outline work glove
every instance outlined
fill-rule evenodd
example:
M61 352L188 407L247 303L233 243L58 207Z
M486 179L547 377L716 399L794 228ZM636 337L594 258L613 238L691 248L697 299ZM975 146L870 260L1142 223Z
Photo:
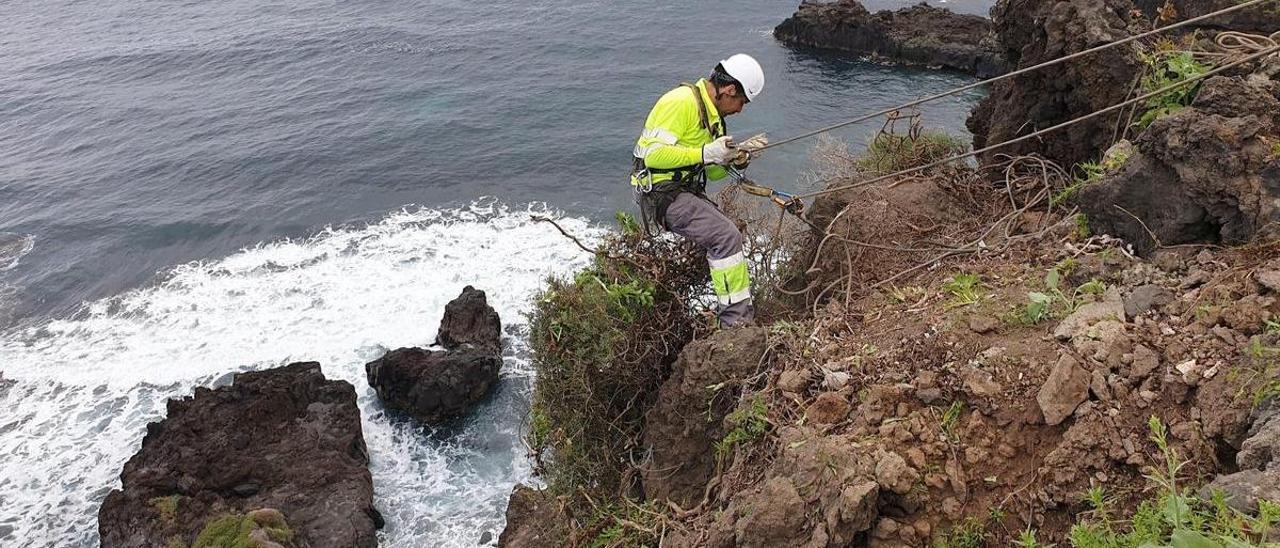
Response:
M735 146L731 136L725 136L717 139L710 143L704 145L702 151L703 163L708 165L712 164L727 165L733 160L736 154Z

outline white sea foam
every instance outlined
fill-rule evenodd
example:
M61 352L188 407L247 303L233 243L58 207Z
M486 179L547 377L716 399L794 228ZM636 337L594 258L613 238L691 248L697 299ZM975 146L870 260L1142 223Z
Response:
M4 232L0 232L0 272L10 270L17 266L21 258L34 249L35 237L31 235L21 235Z
M86 305L79 314L18 332L0 334L0 370L17 382L0 402L0 546L97 546L96 512L109 489L116 487L122 464L136 451L148 422L162 418L166 399L190 394L194 386L227 382L229 373L304 360L320 361L327 377L350 381L357 387L376 493L375 504L388 519L380 538L385 546L475 546L483 533L499 531L507 495L514 483L528 478L530 468L518 440L527 399L530 373L522 333L530 300L548 275L567 272L584 264L588 257L549 226L532 221L532 211L513 211L494 203L478 203L462 209L401 211L369 226L327 230L307 240L265 243L220 260L178 266L159 284ZM468 284L484 289L505 323L507 352L500 394L472 419L447 432L426 432L405 419L386 416L364 378L363 364L390 348L431 343L444 305ZM562 218L560 223L590 239L599 235L584 219Z

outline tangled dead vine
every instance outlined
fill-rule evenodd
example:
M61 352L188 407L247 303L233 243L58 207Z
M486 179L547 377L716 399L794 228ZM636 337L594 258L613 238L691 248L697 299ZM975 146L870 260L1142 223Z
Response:
M1039 156L1002 156L994 164L977 169L961 165L948 165L884 187L855 188L826 196L815 205L811 221L816 223L805 252L797 254L803 275L777 287L783 294L804 297L815 316L818 308L839 295L848 303L866 291L901 282L923 271L932 269L948 259L980 253L998 254L1020 244L1039 240L1050 234L1066 235L1066 220L1076 212L1056 205L1052 196L1073 184L1073 176L1063 168ZM906 155L904 161L924 165L935 160L925 147L906 145L870 153ZM876 140L904 143L922 135L914 123L906 136L890 137L878 136ZM849 180L875 174L859 168ZM893 131L893 126L887 123L883 131ZM945 148L936 152L946 156Z

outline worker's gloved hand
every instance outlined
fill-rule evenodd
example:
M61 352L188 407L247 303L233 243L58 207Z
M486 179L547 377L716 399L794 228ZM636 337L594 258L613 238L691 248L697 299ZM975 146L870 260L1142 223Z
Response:
M751 155L749 151L739 148L734 149L735 155L729 164L734 168L740 170L744 170L749 167L751 159Z
M728 165L734 158L736 154L735 145L731 136L726 136L718 138L714 141L703 146L703 164L709 164Z

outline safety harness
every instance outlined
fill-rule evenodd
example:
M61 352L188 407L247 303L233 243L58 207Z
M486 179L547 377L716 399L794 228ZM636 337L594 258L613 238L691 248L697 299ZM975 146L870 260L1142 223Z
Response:
M653 225L665 230L664 220L668 208L681 192L688 192L707 200L705 193L707 178L704 164L666 169L646 167L643 157L633 156L633 175L642 183L637 189L637 201L640 209L642 224L647 234L654 235ZM695 84L682 83L681 86L690 89L697 104L700 124L715 140L727 134L727 128L723 119L715 127L710 124L707 108L702 98L702 94ZM655 184L652 183L652 176L659 173L671 173L672 179Z

